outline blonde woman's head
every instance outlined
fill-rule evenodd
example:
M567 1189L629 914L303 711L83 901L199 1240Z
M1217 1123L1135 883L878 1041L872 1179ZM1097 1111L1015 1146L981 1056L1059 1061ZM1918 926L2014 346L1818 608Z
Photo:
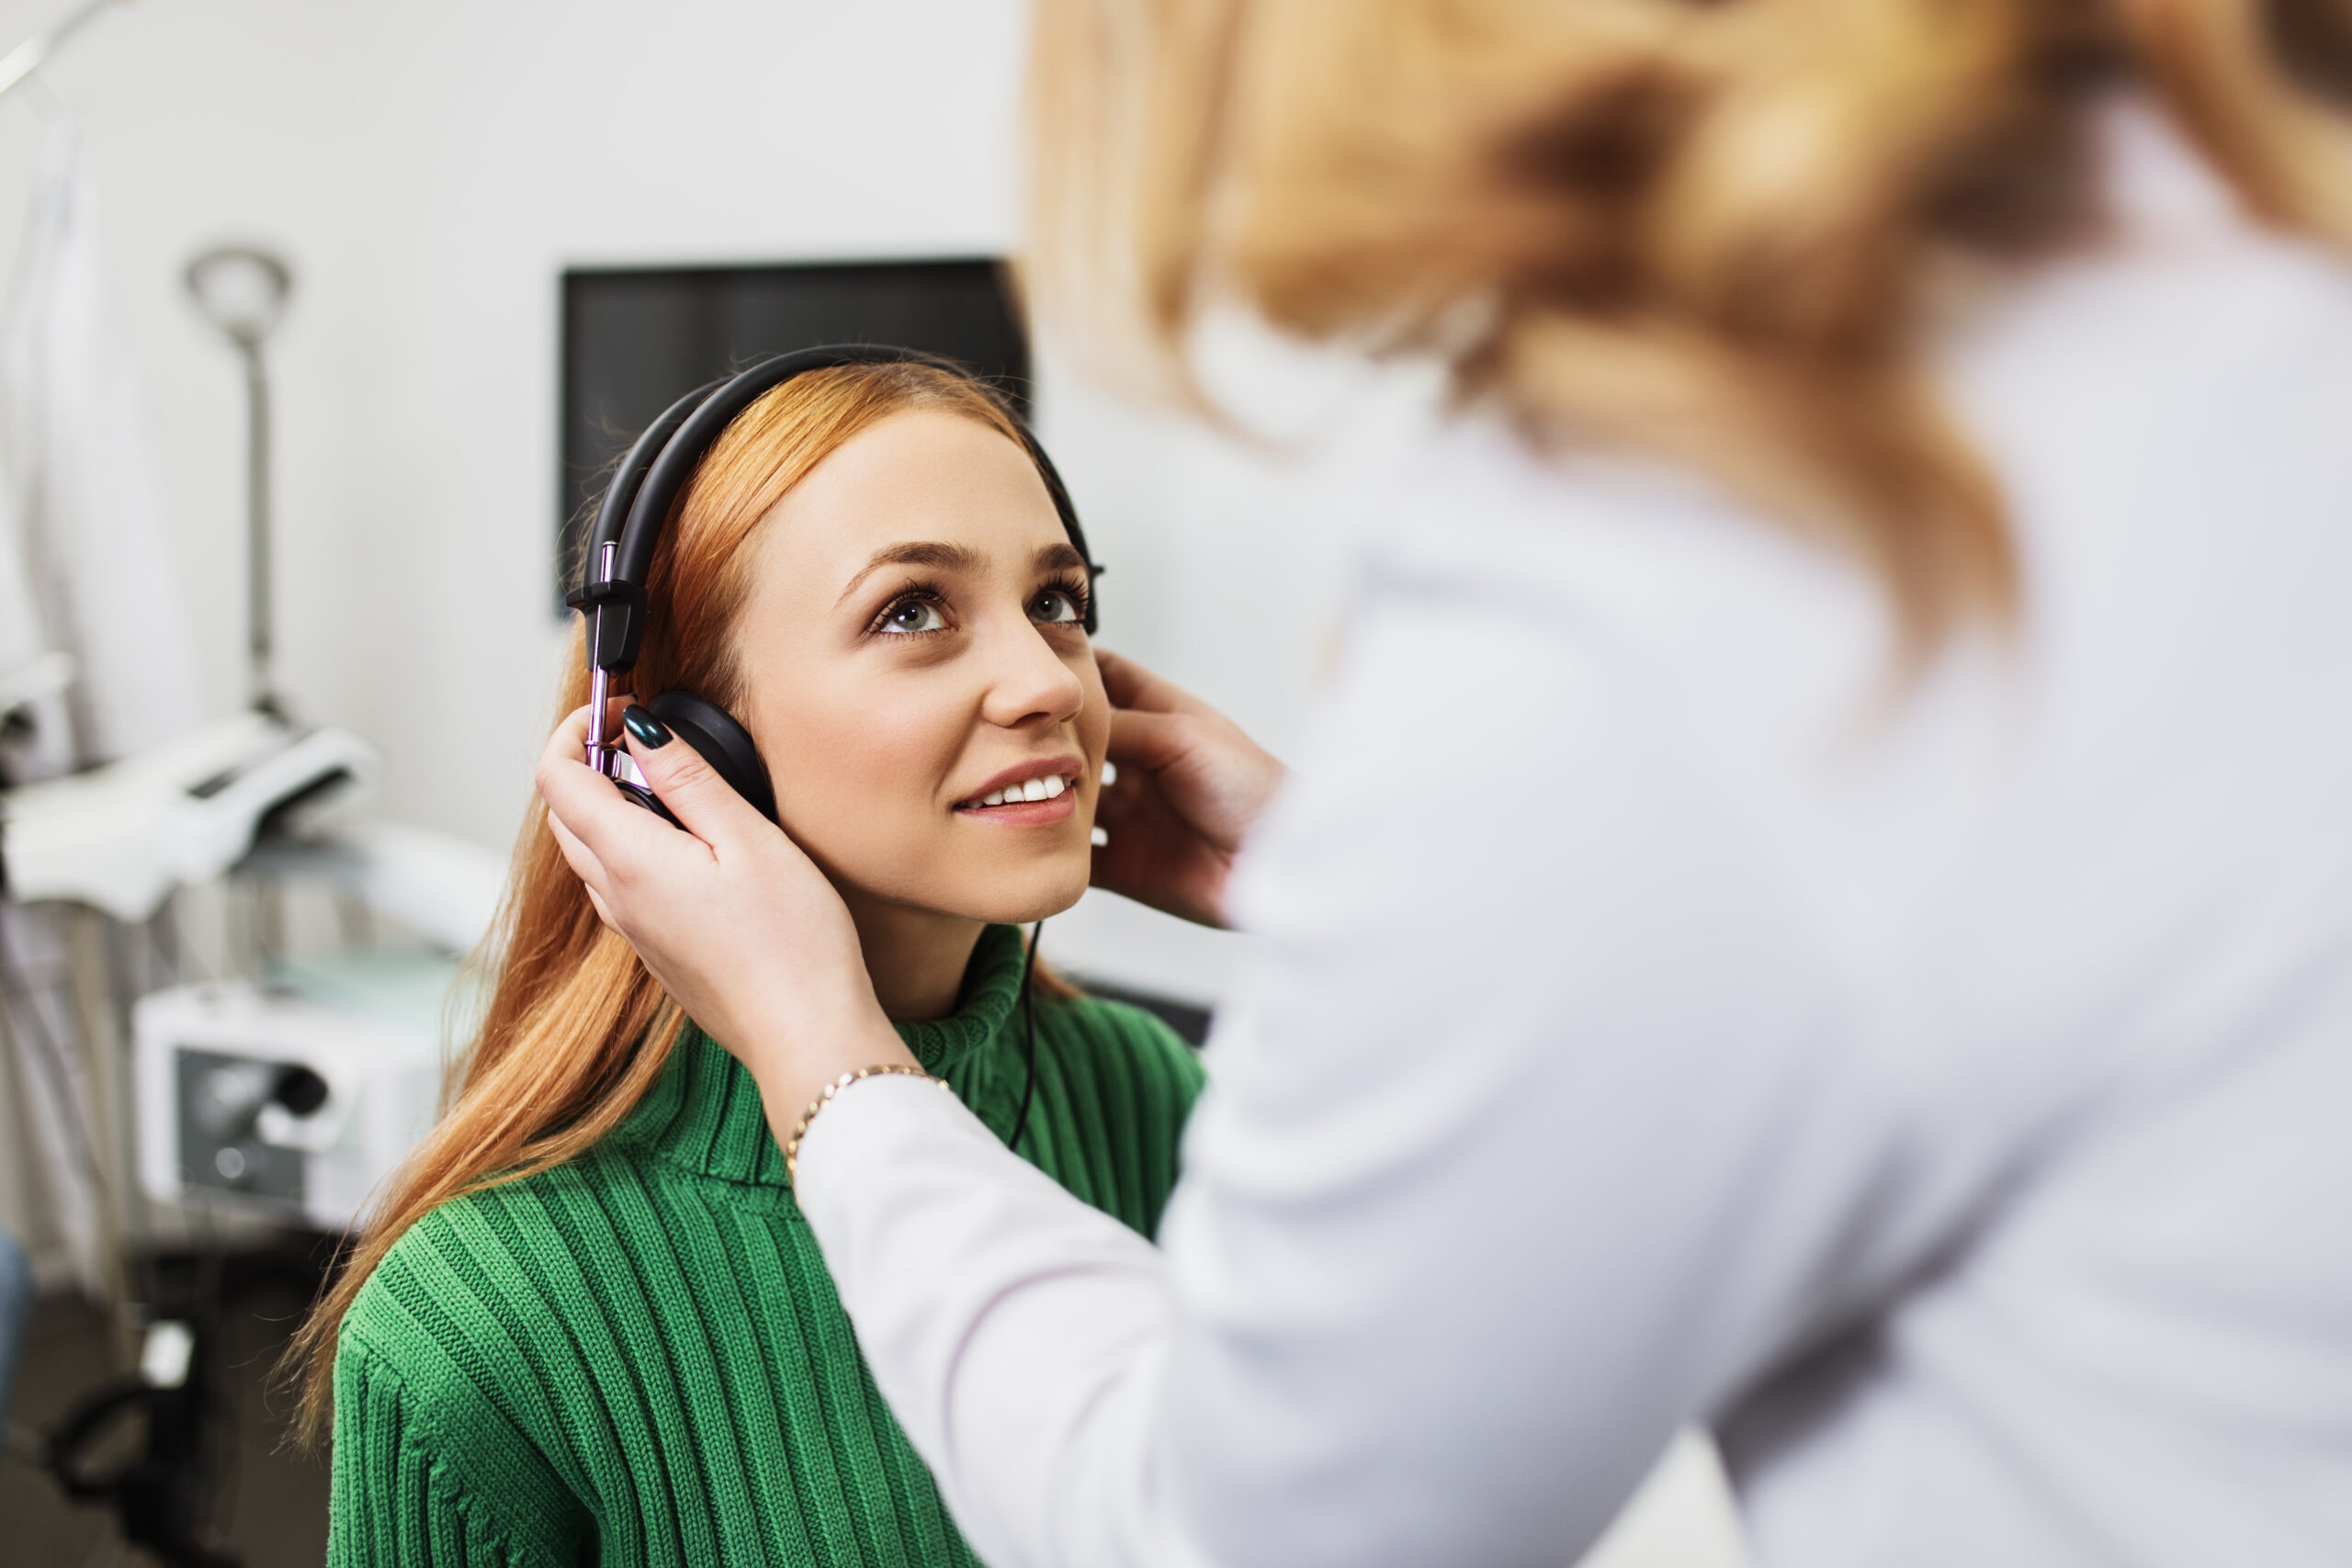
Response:
M1924 310L1941 276L2045 254L2097 228L2086 109L2102 95L2134 85L2157 102L2262 220L2352 245L2352 6L2337 0L1040 0L1033 76L1035 206L1031 278L1040 311L1138 363L1181 367L1182 343L1205 303L1229 299L1306 338L1442 356L1463 398L1494 403L1539 440L1641 451L1702 468L1867 562L1888 588L1918 649L1968 614L2006 609L2015 575L1997 490L1945 416L1918 361Z

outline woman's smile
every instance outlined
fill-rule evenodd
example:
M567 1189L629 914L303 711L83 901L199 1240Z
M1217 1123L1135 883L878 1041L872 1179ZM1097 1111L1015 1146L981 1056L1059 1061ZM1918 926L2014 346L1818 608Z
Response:
M1017 764L1001 772L954 806L957 815L1017 826L1043 825L1069 819L1076 808L1085 762L1078 757L1061 757Z
M1038 826L1057 823L1068 819L1076 811L1077 798L1075 791L1068 791L1057 796L1037 800L1009 801L993 807L962 806L956 808L958 817L1012 826Z

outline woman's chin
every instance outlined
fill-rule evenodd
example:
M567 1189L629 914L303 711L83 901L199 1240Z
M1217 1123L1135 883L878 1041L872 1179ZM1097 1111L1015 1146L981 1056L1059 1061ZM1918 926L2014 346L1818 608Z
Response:
M1078 903L1086 890L1087 881L1082 875L1073 886L1054 887L1024 897L1008 898L994 905L983 918L993 923L1027 925L1065 913Z
M894 865L888 874L835 876L835 883L854 904L859 897L954 919L1008 924L1028 924L1061 914L1078 903L1090 884L1091 853L1082 843L1077 851L1035 858L1016 866L944 865L942 857L919 866Z
M1026 925L1064 913L1078 903L1090 884L1091 853L1068 866L1031 866L1017 876L1007 876L984 890L977 888L962 912L989 922Z

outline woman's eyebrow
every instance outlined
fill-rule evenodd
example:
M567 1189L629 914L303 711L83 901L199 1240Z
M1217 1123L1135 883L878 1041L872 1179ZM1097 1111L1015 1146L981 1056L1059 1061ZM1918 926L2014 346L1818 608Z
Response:
M1059 570L1072 570L1091 574L1090 566L1084 556L1067 541L1042 547L1035 558L1035 570L1039 573Z
M836 602L836 607L847 600L865 579L881 567L893 564L927 566L943 570L973 570L979 565L978 554L967 547L950 543L929 541L905 541L888 545L877 550L848 583Z

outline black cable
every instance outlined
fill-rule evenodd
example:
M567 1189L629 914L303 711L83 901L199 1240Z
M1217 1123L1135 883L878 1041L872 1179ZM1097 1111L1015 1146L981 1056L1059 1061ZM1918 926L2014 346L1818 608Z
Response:
M226 1245L220 1234L218 1215L211 1202L196 1203L199 1233L189 1316L197 1332L196 1355L210 1359L206 1366L191 1368L192 1375L203 1375L202 1403L210 1420L206 1434L209 1446L210 1495L204 1506L204 1517L220 1525L232 1518L243 1473L238 1412L226 1385L226 1323L227 1315Z
M1043 923L1041 919L1031 931L1024 958L1021 982L1025 1041L1024 1052L1025 1077L1023 1095L1012 1134L1007 1142L1008 1148L1016 1152L1026 1129L1036 1087L1037 1055L1032 979Z

